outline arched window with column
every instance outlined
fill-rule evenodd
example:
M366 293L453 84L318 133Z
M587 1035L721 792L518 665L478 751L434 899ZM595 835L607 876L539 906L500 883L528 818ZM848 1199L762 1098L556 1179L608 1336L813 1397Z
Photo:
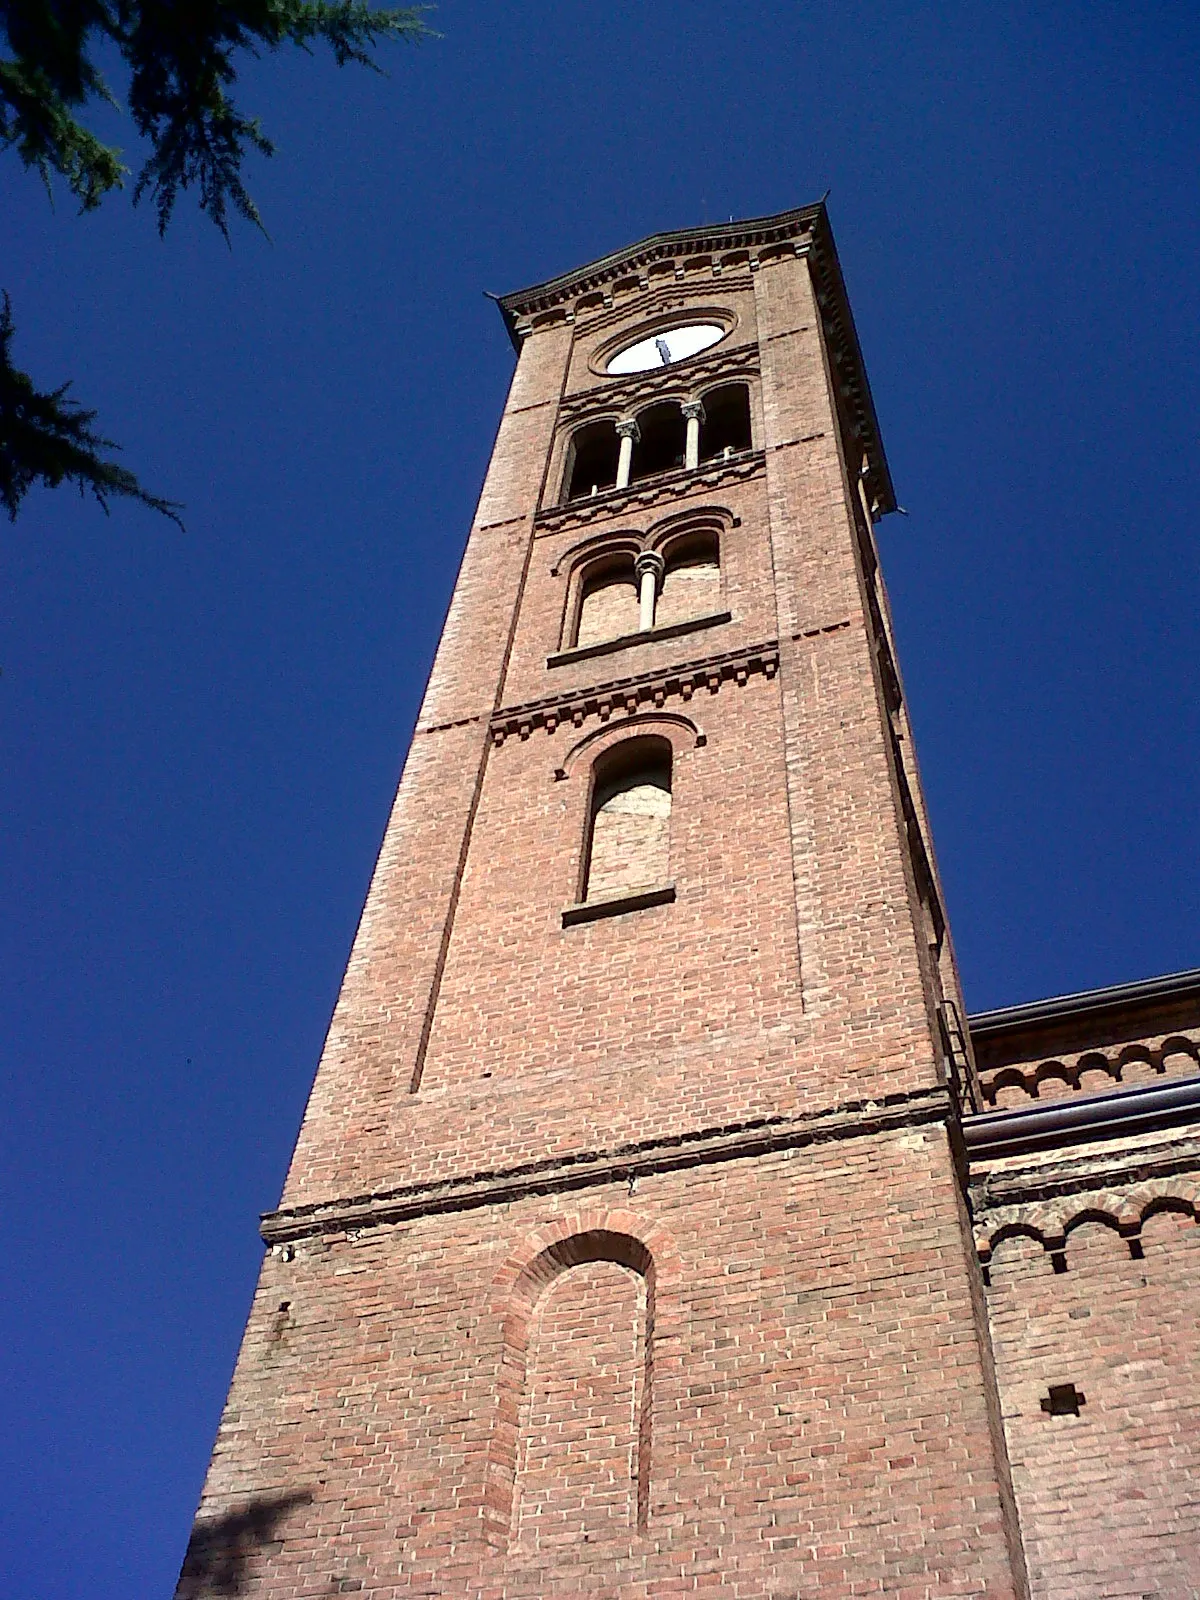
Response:
M568 501L588 496L611 488L616 484L619 454L619 441L614 421L605 419L584 425L572 437L568 449L565 477L566 489L563 498Z
M675 540L664 552L664 571L655 613L655 626L662 628L713 615L720 610L721 582L717 533L707 529Z
M749 390L744 383L728 384L703 395L699 442L699 459L701 463L724 458L750 449L752 444Z
M623 552L594 562L586 568L580 581L575 625L572 642L576 647L585 647L637 633L639 626L639 593L633 554Z
M686 423L680 404L674 401L664 401L651 406L637 416L637 434L633 442L631 477L633 481L684 467L686 443Z
M668 740L655 734L628 739L605 752L595 763L584 863L582 901L594 902L664 885L669 879L670 827L672 796L672 747Z

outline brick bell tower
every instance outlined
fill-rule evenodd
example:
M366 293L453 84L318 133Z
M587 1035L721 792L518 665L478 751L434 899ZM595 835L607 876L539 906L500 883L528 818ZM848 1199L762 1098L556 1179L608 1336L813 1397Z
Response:
M179 1590L182 1597L659 1595L1009 1597L1026 1594L980 1286L963 1195L959 1110L974 1084L873 534L894 496L826 213L819 205L756 221L659 235L499 303L519 358L432 674L281 1203L262 1225L269 1246Z

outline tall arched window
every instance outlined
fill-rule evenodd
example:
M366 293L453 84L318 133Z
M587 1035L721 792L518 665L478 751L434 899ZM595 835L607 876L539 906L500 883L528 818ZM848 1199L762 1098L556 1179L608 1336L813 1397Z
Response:
M701 425L699 454L701 462L720 458L750 449L752 445L749 394L747 386L743 384L730 384L710 392L703 397L704 415Z
M631 479L636 480L682 467L685 461L686 439L686 424L680 405L675 402L661 402L640 413L637 419L639 434L633 449Z
M660 737L647 736L624 741L599 759L594 772L585 881L584 901L596 901L666 884L669 872L672 754L670 742Z
M573 436L568 455L566 501L584 497L612 487L616 483L619 454L619 444L614 423L610 420L602 420L583 427Z
M665 552L665 571L655 613L655 626L664 627L717 613L720 601L720 572L717 540L714 534L706 532L675 541Z
M598 564L586 571L581 585L574 639L575 646L584 647L636 633L639 628L639 597L632 555L623 555Z

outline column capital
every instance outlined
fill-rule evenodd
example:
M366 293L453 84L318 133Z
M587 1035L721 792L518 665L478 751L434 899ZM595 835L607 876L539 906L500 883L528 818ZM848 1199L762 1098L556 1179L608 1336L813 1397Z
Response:
M635 561L635 576L640 580L648 573L653 573L656 583L660 582L665 572L665 563L663 557L657 551L645 550L638 555Z
M637 443L640 439L640 429L636 419L627 419L616 422L615 430L618 437L623 439L628 438Z
M701 422L705 420L705 412L702 400L696 399L683 402L681 406L681 412L686 420L695 420Z

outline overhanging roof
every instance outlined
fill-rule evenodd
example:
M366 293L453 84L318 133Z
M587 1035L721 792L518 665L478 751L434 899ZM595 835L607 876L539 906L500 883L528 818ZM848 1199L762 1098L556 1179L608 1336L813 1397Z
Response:
M1077 1018L1093 1017L1154 1003L1195 1000L1200 1004L1200 967L1153 978L1064 995L974 1014L967 1019L973 1039L993 1036L1034 1026L1049 1025Z

